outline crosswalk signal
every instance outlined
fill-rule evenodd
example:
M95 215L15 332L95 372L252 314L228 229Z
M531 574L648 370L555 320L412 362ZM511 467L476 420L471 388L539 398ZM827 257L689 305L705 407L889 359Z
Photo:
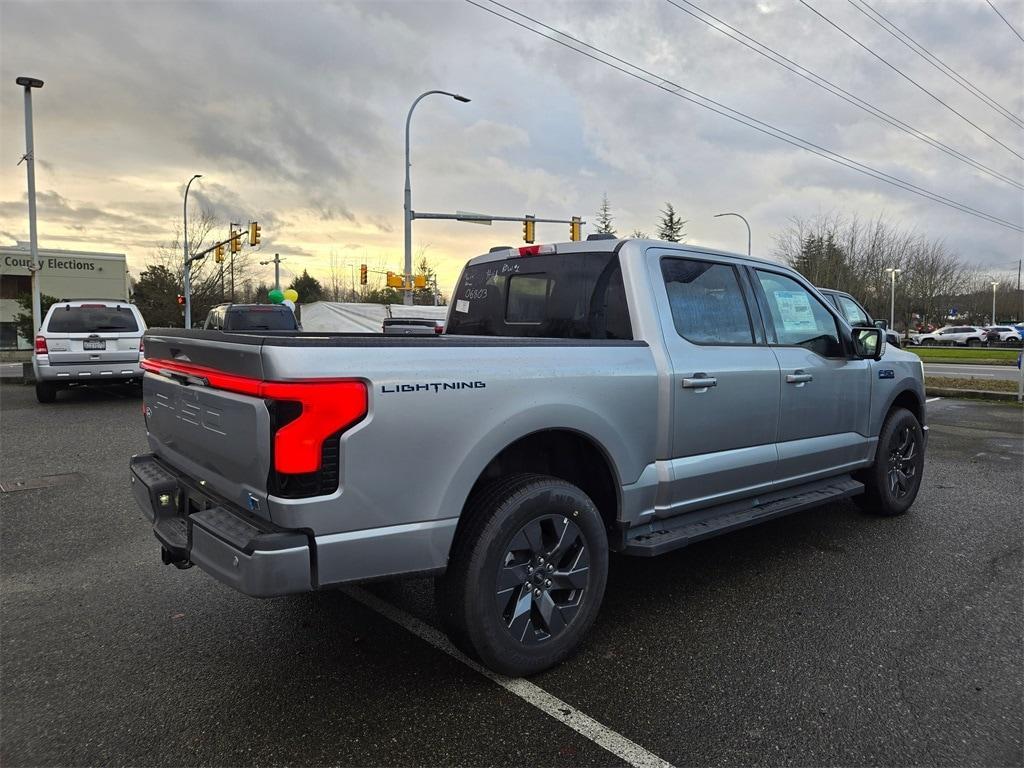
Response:
M360 285L367 285L368 281L368 268L366 264L360 264Z
M570 229L570 241L581 241L581 217L575 216L571 218Z
M183 294L178 294L176 298L177 305L184 306L185 302L185 298Z
M530 244L534 243L535 235L535 227L534 216L527 215L523 223L523 238L526 243Z
M261 226L255 221L249 224L249 246L257 246L260 242Z
M241 238L242 232L236 232L233 229L231 232L230 251L233 254L241 252Z
M422 289L426 287L426 275L422 274L418 274L414 276L414 287L417 289Z
M388 287L397 288L404 288L404 277L393 272L387 272L386 283Z
M216 263L223 263L225 257L224 254L224 247L222 243L216 246L214 254Z

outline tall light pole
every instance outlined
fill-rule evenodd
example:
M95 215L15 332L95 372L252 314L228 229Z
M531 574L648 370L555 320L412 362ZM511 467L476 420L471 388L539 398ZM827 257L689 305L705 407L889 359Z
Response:
M188 241L187 218L187 202L189 190L192 182L197 179L202 178L202 174L195 174L189 181L186 186L184 194L183 213L183 232L184 280L183 293L185 301L184 308L184 326L186 329L191 328L191 301L190 278L190 257Z
M996 289L999 284L999 281L991 281L992 289L992 312L991 321L992 325L996 325Z
M411 198L410 167L410 128L413 111L419 102L426 97L433 94L445 95L463 103L469 103L470 99L461 95L441 90L430 90L423 93L414 100L408 112L405 130L405 177L404 200L404 226L405 288L403 304L408 305L413 305L413 296L411 288L412 266L411 228L413 217Z
M895 329L894 317L895 295L895 289L896 275L903 270L896 268L886 268L885 271L891 274L891 298L890 321L890 329Z
M748 235L748 249L747 247L748 257L751 256L751 229L748 221L741 214L730 212L713 215L716 218L726 216L734 216L740 218L746 226Z
M28 196L30 253L32 263L30 267L31 278L33 334L38 331L41 323L41 306L38 273L40 266L38 256L34 162L34 146L31 92L33 88L41 88L45 84L41 79L23 76L16 78L16 83L24 88L24 102L26 145L26 152L22 159L26 161Z

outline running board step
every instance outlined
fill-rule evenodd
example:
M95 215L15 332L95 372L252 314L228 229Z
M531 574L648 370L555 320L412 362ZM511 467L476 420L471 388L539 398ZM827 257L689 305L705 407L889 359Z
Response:
M653 557L698 541L861 493L864 485L847 475L807 484L750 499L726 504L664 520L657 521L627 537L623 553L636 556Z

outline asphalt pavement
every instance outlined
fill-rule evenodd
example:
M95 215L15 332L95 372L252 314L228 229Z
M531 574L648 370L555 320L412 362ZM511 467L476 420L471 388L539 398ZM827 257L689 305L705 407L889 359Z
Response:
M942 364L926 362L924 367L926 376L940 376L960 378L980 378L990 380L1006 380L1017 381L1020 371L1014 366L959 364Z
M128 489L127 460L146 447L138 400L131 388L63 393L55 405L37 406L30 387L0 386L0 486L48 485L0 493L0 762L4 765L622 765L596 742L425 641L381 612L339 591L270 600L248 599L195 570L161 566L158 548ZM924 485L912 512L896 520L867 517L848 501L809 511L650 560L613 557L605 604L584 650L563 665L531 680L540 689L673 765L942 765L1013 766L1022 765L1022 479L1024 411L1014 406L942 399L928 405L931 434ZM429 581L365 586L378 605L432 625L435 617Z

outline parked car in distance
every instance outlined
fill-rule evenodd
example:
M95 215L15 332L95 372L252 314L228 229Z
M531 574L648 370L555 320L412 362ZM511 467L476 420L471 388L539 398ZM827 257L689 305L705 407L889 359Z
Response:
M838 290L818 287L819 292L827 298L839 311L841 315L852 327L865 326L873 326L881 328L885 331L887 343L899 348L901 344L899 334L889 328L885 320L874 320L860 302L848 293Z
M670 242L614 238L495 249L469 260L456 284L443 335L399 337L379 334L238 334L163 328L147 333L143 408L149 452L131 458L129 483L169 565L198 568L243 593L263 597L323 590L345 583L433 575L439 617L456 644L502 675L527 675L551 667L576 650L598 614L609 573L609 552L648 557L848 496L873 515L896 516L908 511L921 485L927 436L923 364L918 356L886 345L881 328L852 328L803 276L782 264ZM637 595L663 586L642 578L632 587Z
M298 322L293 311L283 304L236 304L226 303L213 307L209 312L203 327L207 330L218 330L228 332L276 331L302 331L301 326Z
M910 337L911 343L920 345L927 344L950 345L978 346L987 340L987 334L983 329L973 326L946 326L927 334L915 334Z
M41 403L54 403L58 391L75 385L133 381L140 382L143 374L139 364L142 337L147 327L137 307L124 300L86 299L56 301L46 313L36 337L32 360L37 400Z
M999 342L1020 345L1022 341L1022 335L1016 328L1009 326L988 326L983 329L986 333L986 340L988 343Z
M425 318L388 318L383 320L382 331L385 335L438 335L444 332L444 321Z

